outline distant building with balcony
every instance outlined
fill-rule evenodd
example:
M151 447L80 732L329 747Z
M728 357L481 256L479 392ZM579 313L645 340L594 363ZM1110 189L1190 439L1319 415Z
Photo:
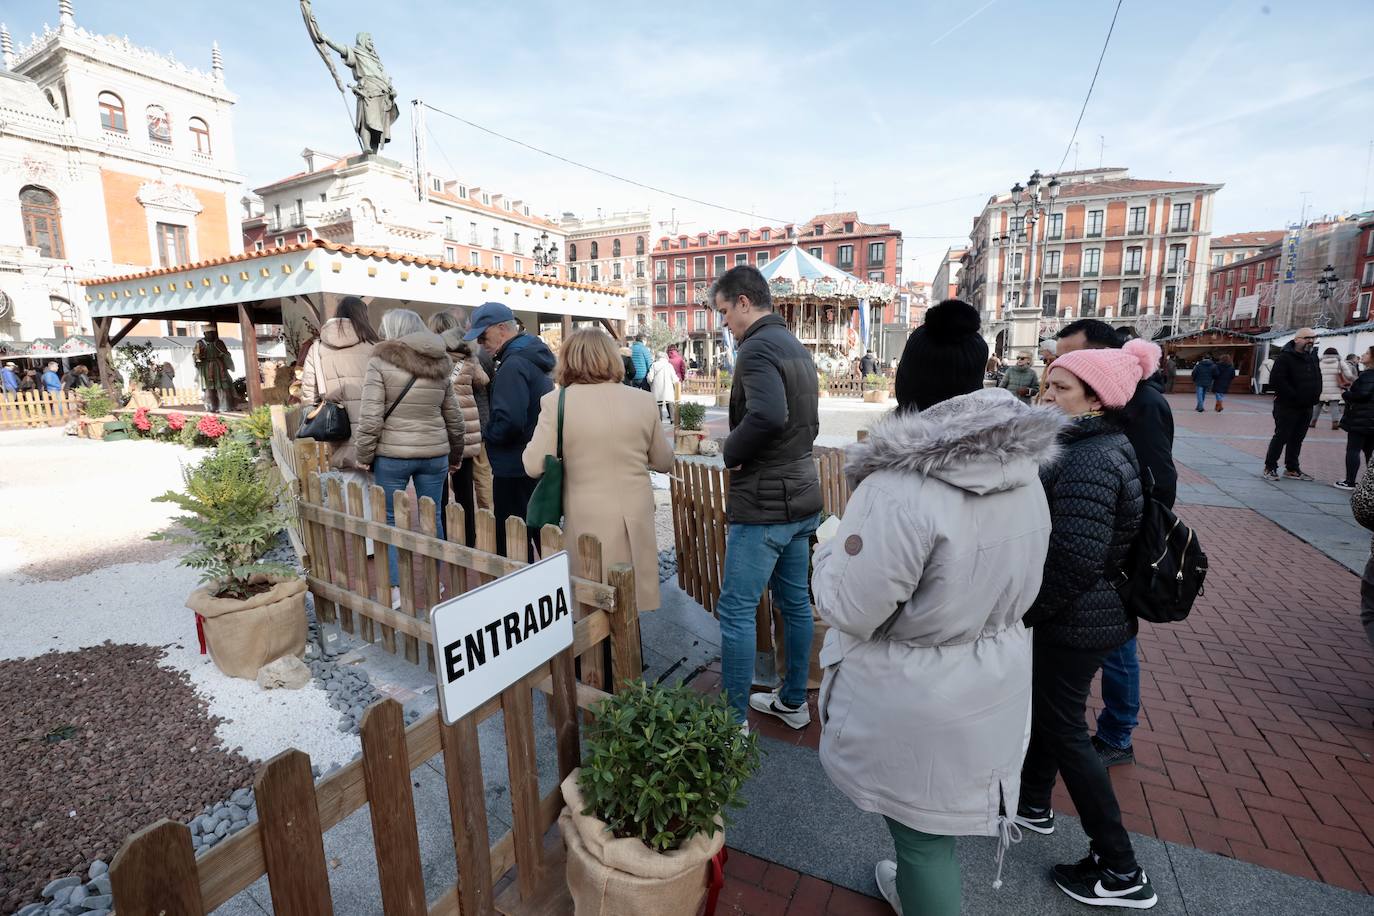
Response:
M950 298L955 298L959 295L962 260L967 252L965 247L950 247L941 260L939 268L930 287L931 305Z
M1261 290L1275 282L1280 272L1280 259L1284 235L1281 231L1273 243L1257 250L1251 250L1247 256L1231 259L1223 266L1210 268L1207 307L1210 324L1250 333L1255 333L1269 329L1272 323L1272 302L1260 306Z
M16 49L7 31L0 25L0 256L0 340L30 340L89 332L91 324L79 280L228 256L242 251L235 206L243 179L236 171L232 112L236 97L225 86L223 62L217 47L207 49L208 73L121 38L93 33L77 25L69 3L59 3L58 22ZM143 336L193 332L189 323L144 321L132 332Z
M1253 257L1260 252L1274 245L1281 243L1285 235L1284 229L1277 230L1235 233L1211 238L1209 268L1217 269L1235 262Z
M1046 196L1032 224L1025 202L1018 207L1009 192L994 195L974 221L959 283L960 295L981 311L991 338L1024 299L1040 311L1043 323L1052 326L1081 317L1128 320L1151 330L1176 327L1184 318L1201 323L1206 298L1213 200L1221 184L1131 178L1125 168L1078 170L1043 176L1060 180L1057 199Z
M566 235L565 258L569 281L625 289L629 294L631 328L647 324L652 318L650 299L650 257L651 215L649 211L629 211L583 219L566 211L556 224Z
M1371 318L1371 301L1374 297L1374 218L1363 219L1359 224L1360 234L1358 242L1358 252L1356 270L1359 286L1356 296L1356 305L1351 317L1354 321L1365 321Z

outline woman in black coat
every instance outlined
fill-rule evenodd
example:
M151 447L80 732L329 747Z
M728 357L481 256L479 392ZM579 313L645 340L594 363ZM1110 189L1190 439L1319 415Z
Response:
M1347 407L1339 426L1347 432L1346 465L1346 477L1334 484L1338 489L1351 490L1355 488L1359 474L1361 453L1368 464L1374 449L1374 347L1370 347L1361 357L1361 374L1342 395Z
M1040 471L1051 514L1052 527L1041 591L1023 621L1033 633L1032 733L1024 762L1016 822L1024 828L1047 835L1055 830L1050 801L1056 777L1062 778L1091 842L1089 855L1078 863L1055 866L1054 878L1061 891L1085 904L1147 908L1158 900L1148 878L1136 859L1108 773L1088 734L1084 715L1092 681L1107 655L1134 635L1135 626L1113 584L1139 531L1144 503L1136 455L1122 428L1122 411L1141 381L1154 373L1161 357L1158 345L1133 339L1123 349L1079 350L1059 356L1047 373L1045 403L1058 407L1074 419L1061 436L1062 458Z

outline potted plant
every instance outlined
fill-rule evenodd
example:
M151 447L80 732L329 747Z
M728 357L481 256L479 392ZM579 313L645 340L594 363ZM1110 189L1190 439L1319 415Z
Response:
M111 413L113 401L109 394L102 386L90 385L78 389L77 393L81 403L83 417L81 424L85 435L91 438L100 439L104 437L105 424L114 419Z
M567 880L578 916L614 916L651 913L657 916L695 916L707 891L709 862L723 847L726 808L742 807L741 788L759 766L757 737L744 735L723 697L710 698L686 686L649 685L638 679L593 707L594 718L584 733L582 766L565 778L561 787L566 806L558 822L568 851Z
M718 375L718 383L716 395L716 407L729 407L732 384L732 378L731 373L721 370Z
M256 456L262 456L270 452L270 442L272 435L272 421L270 407L259 406L231 424L234 440L244 442Z
M705 406L694 402L682 402L678 409L678 426L675 432L675 453L689 455L698 454L701 440L706 435L702 427L705 416Z
M830 379L828 374L824 372L818 372L818 396L824 398L829 397L829 387Z
M887 398L887 384L885 378L879 375L871 373L864 378L864 402L883 403Z
M180 559L181 565L200 570L202 586L191 593L186 606L197 613L213 662L229 676L254 679L262 666L288 654L303 655L306 635L305 583L290 566L260 560L285 526L286 518L278 504L281 488L270 485L245 445L228 441L195 466L183 469L184 492L168 492L154 500L173 503L187 513L175 519L187 530L156 533L149 538L191 545L192 549Z

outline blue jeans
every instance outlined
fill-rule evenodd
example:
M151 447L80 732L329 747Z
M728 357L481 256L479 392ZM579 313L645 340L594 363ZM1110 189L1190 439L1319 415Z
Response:
M415 459L391 458L379 455L375 457L372 466L375 483L384 489L386 497L386 524L395 525L393 497L396 492L404 491L413 479L417 499L427 496L434 500L436 507L437 537L444 539L442 496L449 465L448 455ZM391 581L394 586L400 583L397 554L395 547L388 547L388 558Z
M1131 747L1133 731L1137 724L1140 705L1140 674L1137 650L1137 639L1133 637L1121 646L1107 654L1102 664L1102 694L1104 706L1097 720L1097 737L1113 747L1124 750Z
M780 694L782 702L793 707L805 702L813 627L812 611L808 586L809 540L819 523L819 513L799 521L779 524L730 524L722 586L716 609L721 629L722 685L740 721L746 721L749 696L754 674L756 645L756 610L766 586L771 589L772 599L783 619L787 668Z
M1200 385L1196 385L1197 410L1202 410L1205 406L1206 396L1209 390L1207 386Z

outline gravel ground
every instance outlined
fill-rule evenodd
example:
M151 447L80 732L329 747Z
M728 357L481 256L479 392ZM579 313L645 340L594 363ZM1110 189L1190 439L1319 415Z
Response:
M159 664L161 650L151 646L106 644L77 651L53 652L33 658L0 662L0 896L0 909L7 912L38 896L51 879L77 869L84 872L91 859L109 860L127 835L161 817L192 818L206 804L223 797L252 779L252 764L242 754L223 750L214 731L219 720L210 715L187 675Z

